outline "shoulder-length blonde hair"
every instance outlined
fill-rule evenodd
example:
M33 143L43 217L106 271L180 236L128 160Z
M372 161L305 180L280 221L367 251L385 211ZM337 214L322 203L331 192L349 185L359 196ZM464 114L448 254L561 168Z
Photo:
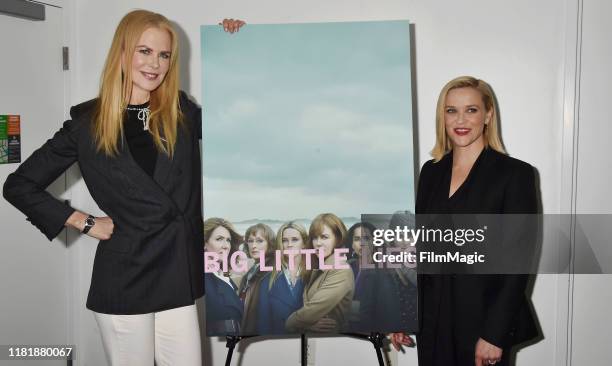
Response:
M123 127L122 123L125 109L131 98L133 78L131 68L132 61L137 44L143 32L150 28L156 28L167 31L171 39L171 52L169 69L159 87L151 93L149 107L151 111L149 122L149 129L157 148L171 157L174 151L176 140L178 124L182 122L182 116L179 105L179 88L178 37L170 22L162 15L144 10L135 10L125 15L117 26L102 74L99 95L93 118L92 132L96 142L97 150L102 152L109 156L115 156L118 152L118 140L123 134ZM122 55L124 59L125 70L122 70Z
M300 224L291 220L290 222L285 223L278 229L274 246L274 251L280 251L284 250L283 242L283 234L285 230L290 229L295 229L299 233L303 243L304 249L308 244L308 234L305 228ZM305 260L301 260L298 266L298 271L303 281L307 278L307 272L305 264ZM269 286L268 290L272 289L273 285L276 280L281 269L274 268L270 276ZM281 263L283 268L287 268L288 264L288 261L285 255L281 255Z
M460 76L448 82L442 89L439 96L436 109L436 143L431 153L435 162L440 161L445 154L452 150L452 144L446 132L444 116L446 99L449 91L458 88L473 88L481 93L484 106L487 113L492 111L492 115L490 120L486 126L483 133L485 146L493 149L504 154L505 152L499 133L499 126L498 113L493 92L490 86L485 81L469 76Z

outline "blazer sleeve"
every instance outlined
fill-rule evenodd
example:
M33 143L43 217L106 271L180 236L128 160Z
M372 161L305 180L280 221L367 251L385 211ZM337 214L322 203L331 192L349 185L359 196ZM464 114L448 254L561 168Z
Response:
M485 320L484 331L482 338L488 342L502 348L506 345L521 305L524 301L526 288L528 280L528 274L504 274L496 276L497 293L488 309ZM537 199L535 183L535 176L533 168L527 164L522 164L515 169L507 185L504 198L504 214L535 214L537 210ZM534 245L532 239L534 233L528 231L534 227L527 222L523 226L513 221L512 228L523 227L522 233L512 229L510 237L504 234L504 241L508 245L522 241L527 241L527 245ZM530 220L525 216L520 215L519 220ZM531 247L526 249L531 251L535 248ZM524 254L529 256L529 251Z
M58 235L64 227L66 220L75 210L47 192L46 188L77 160L78 148L78 123L74 119L74 106L70 112L72 119L65 122L61 128L41 147L35 151L19 166L17 170L8 176L3 188L3 195L5 199L26 215L27 219L41 231L50 241Z
M290 315L286 322L286 327L289 332L295 333L309 328L326 315L339 304L344 297L352 291L354 283L352 270L329 270L326 277L314 294L310 299L304 301L303 307L299 309Z

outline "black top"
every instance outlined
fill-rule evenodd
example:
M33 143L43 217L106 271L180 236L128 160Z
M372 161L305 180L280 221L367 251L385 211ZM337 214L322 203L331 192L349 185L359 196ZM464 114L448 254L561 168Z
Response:
M433 365L447 365L451 366L461 364L460 350L456 350L456 343L454 338L456 333L464 334L455 321L455 309L457 305L453 295L455 291L454 285L455 277L447 275L438 275L435 280L437 284L436 289L437 295L445 301L435 302L431 301L432 297L427 295L423 299L422 306L431 308L436 307L435 311L422 311L422 320L423 328L420 335L420 342L434 349L433 354ZM481 162L489 150L485 148L477 158L464 181L449 198L452 175L453 156L452 152L443 157L443 162L449 165L443 171L440 185L433 195L428 207L429 212L443 213L447 214L460 213L467 205L468 196L474 185L474 176L478 170ZM444 216L437 222L436 227L447 228L452 228L453 224L448 217ZM440 272L452 272L453 263L443 263L439 267L447 269ZM476 346L470 342L469 347ZM470 355L465 358L474 358Z
M157 158L158 152L152 137L148 130L144 130L144 120L147 118L144 112L140 112L149 106L149 102L138 105L128 105L125 115L124 122L124 135L128 145L131 155L136 162L149 176L153 177Z

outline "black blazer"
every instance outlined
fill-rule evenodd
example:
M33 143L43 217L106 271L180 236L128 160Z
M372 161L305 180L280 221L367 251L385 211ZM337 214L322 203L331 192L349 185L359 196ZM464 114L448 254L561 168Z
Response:
M4 197L27 216L28 220L44 233L49 240L57 236L74 209L58 200L45 191L46 187L74 163L78 163L83 178L93 198L99 206L114 222L114 233L109 240L100 241L96 251L87 305L93 311L111 314L136 314L154 312L193 304L195 299L203 295L203 228L201 200L201 169L199 143L201 120L201 109L180 92L180 106L185 123L178 131L174 157L170 159L163 153L159 153L153 178L140 168L131 155L124 139L119 145L120 152L114 159L96 151L91 132L92 116L95 99L70 108L71 117L56 134L19 166L6 180L3 191Z
M504 348L532 339L538 335L535 317L531 312L530 301L525 294L528 276L523 274L481 275L452 275L453 297L453 316L455 333L453 343L457 349L473 351L477 339L482 338L495 345ZM537 201L534 169L526 163L490 149L485 149L475 167L468 177L470 181L461 207L454 213L481 213L486 214L537 213ZM416 206L416 214L433 213L434 200L441 194L448 196L449 188L449 175L452 168L452 152L438 162L428 161L422 168L419 181ZM424 308L423 301L435 304L446 301L436 289L441 276L420 274L419 279L419 318L437 319L436 311L437 305ZM448 327L448 324L439 324L438 327Z

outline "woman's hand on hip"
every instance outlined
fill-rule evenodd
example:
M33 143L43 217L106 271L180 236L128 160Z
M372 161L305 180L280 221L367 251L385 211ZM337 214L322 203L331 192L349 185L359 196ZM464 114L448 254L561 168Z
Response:
M112 236L114 229L114 223L110 217L106 216L107 217L99 217L95 218L95 223L86 234L97 239L102 240L108 240ZM70 226L74 228L80 232L82 232L85 226L85 221L88 217L88 215L82 212L75 210L67 220L64 226Z
M237 19L224 19L223 21L218 24L222 25L224 29L224 31L231 33L238 32L241 27L246 24L244 21Z
M98 217L94 220L96 220L95 225L91 227L91 228L87 234L88 235L97 239L102 240L106 240L110 239L113 233L114 229L114 224L111 218L107 216L104 217Z
M501 360L502 354L502 349L488 342L481 338L479 338L476 345L475 352L475 366L482 366L493 365Z

